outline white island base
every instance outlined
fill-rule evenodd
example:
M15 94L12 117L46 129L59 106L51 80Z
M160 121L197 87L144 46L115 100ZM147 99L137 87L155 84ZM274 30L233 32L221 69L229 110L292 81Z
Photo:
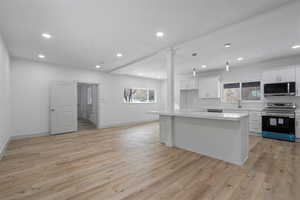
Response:
M230 113L175 113L160 113L160 141L170 147L174 146L221 160L238 165L242 165L248 159L248 135L249 131L248 124L248 114Z

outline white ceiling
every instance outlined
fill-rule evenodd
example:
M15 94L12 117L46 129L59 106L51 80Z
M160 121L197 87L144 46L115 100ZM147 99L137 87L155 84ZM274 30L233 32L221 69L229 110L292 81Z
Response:
M257 16L245 21L222 29L215 32L178 46L176 53L178 61L176 66L178 73L191 72L193 67L194 67L202 71L215 69L221 67L225 69L225 64L228 59L232 66L241 66L247 63L251 63L299 54L300 54L300 49L295 50L290 47L296 44L300 44L300 17L299 13L300 9L300 1L280 8L262 15ZM232 48L224 48L224 43L231 43ZM238 57L243 57L244 61L237 61ZM198 56L194 57L190 54L197 52ZM203 69L201 67L202 64L207 65L207 68Z
M275 8L293 0L253 0L249 1L233 0L120 0L50 0L46 1L36 0L19 1L15 0L0 0L0 31L12 55L29 59L38 60L37 54L42 53L46 55L45 62L53 63L68 66L82 67L94 69L96 64L104 62L106 71L125 65L135 60L172 45L181 43L221 28ZM50 32L54 37L50 40L45 40L39 36L44 32ZM163 31L166 36L158 41L155 36L155 31ZM124 57L119 59L115 56L117 52L123 53ZM202 60L209 64L209 60ZM183 52L181 56L187 56ZM205 51L203 47L201 54Z
M175 62L176 72L180 74L191 74L193 68L203 71L212 70L220 68L225 68L225 63L228 59L232 66L242 66L246 64L282 57L293 55L300 55L300 49L294 50L290 47L295 44L300 44L300 17L299 13L300 7L300 2L294 2L268 12L248 19L239 23L231 25L182 44L175 46L176 51ZM116 73L135 75L144 71L149 73L144 73L144 77L157 77L160 73L162 78L165 77L166 71L164 67L165 58L156 56L147 60L147 64L139 62L124 69L116 71ZM224 48L224 43L231 43L232 47L228 49ZM237 57L243 57L244 61L237 61ZM195 57L191 56L195 51L198 55ZM208 65L204 70L201 65Z

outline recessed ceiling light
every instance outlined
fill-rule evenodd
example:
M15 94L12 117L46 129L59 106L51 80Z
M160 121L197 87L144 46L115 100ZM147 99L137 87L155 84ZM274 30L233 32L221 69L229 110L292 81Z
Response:
M300 48L300 45L298 44L291 47L294 49L296 49Z
M118 53L115 55L119 58L123 57L123 54L119 53Z
M241 61L245 59L242 57L237 58L238 61Z
M96 68L99 69L102 67L100 65L96 65Z
M164 37L164 33L162 32L157 32L156 35L159 39L160 38Z
M45 58L45 55L41 54L38 54L38 57L42 59Z
M200 67L205 68L207 67L207 65L203 65Z
M143 76L145 74L141 73L138 73L139 76Z
M51 37L53 36L48 33L42 33L42 37L46 38L47 39L53 38Z
M227 43L225 44L224 45L225 48L230 48L231 47L231 43Z

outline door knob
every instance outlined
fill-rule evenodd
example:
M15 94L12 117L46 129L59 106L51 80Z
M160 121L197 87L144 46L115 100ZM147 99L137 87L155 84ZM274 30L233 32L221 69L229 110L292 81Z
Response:
M52 108L52 109L49 110L52 112L54 112L56 110Z

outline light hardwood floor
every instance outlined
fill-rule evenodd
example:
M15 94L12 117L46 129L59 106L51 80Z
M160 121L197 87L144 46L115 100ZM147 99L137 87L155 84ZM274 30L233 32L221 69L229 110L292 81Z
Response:
M159 143L158 130L158 123L150 123L137 126L85 131L76 133L16 140L10 143L5 157L0 162L0 200L20 199L25 200L63 200L67 199L82 200L94 199L99 200L115 200L120 199L133 200L154 200L158 199L187 200L201 199L232 200L264 199L269 200L300 200L300 144L264 139L257 137L250 138L251 151L247 162L244 166L240 167L201 155L176 148L169 148Z

